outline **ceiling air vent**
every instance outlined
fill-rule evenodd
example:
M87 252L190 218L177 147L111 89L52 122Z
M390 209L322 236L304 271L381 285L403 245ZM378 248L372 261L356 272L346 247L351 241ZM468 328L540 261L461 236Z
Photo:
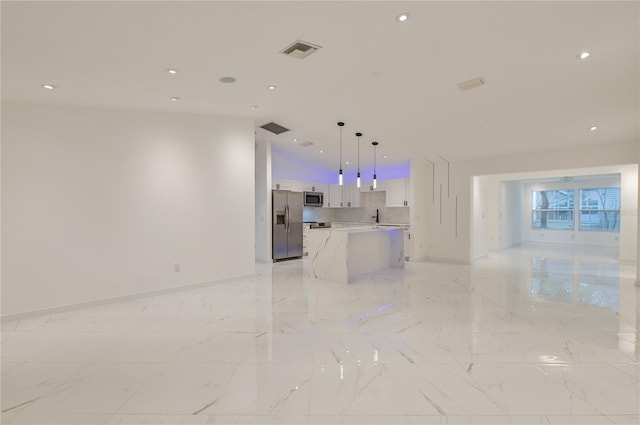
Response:
M457 84L460 90L465 91L475 88L480 87L486 84L485 79L482 77L479 77L464 81Z
M306 147L312 146L315 143L308 141L304 141L306 142L299 143L299 146Z
M278 135L285 132L289 131L290 130L273 122L271 122L261 126L261 128L262 128L275 134Z
M293 43L282 50L280 53L293 57L300 59L302 59L310 55L322 47L311 43L305 42L301 40L298 40Z

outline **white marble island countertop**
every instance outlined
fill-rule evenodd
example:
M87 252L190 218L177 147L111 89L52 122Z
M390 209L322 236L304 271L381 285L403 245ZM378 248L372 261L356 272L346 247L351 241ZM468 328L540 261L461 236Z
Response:
M315 228L311 228L310 231L324 231L339 232L356 233L373 232L377 232L395 229L406 230L404 227L393 225L381 225L379 226L375 225L370 226L364 226L342 227L335 228L333 227Z
M334 221L330 223L332 223L332 227L339 228L355 227L376 226L382 226L389 227L387 226L407 228L411 225L407 223L386 223L364 222L338 222Z
M352 281L356 276L390 268L404 268L404 228L374 225L364 226L333 228L314 228L309 235L309 257L311 274L316 278L346 283Z

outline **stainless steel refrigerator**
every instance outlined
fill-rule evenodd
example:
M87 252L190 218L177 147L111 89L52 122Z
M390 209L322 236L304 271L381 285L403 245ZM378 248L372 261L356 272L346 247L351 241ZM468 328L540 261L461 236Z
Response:
M273 219L272 228L272 257L274 262L280 260L291 258L302 257L303 253L303 228L302 224L303 216L303 193L283 190L272 190L272 215Z

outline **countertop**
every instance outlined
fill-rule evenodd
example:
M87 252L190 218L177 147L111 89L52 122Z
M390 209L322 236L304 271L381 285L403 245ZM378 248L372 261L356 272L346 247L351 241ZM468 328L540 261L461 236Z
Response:
M348 225L359 226L371 226L375 225L380 226L406 227L410 227L410 224L406 223L390 223L360 222L345 222L333 221L332 224Z
M337 227L330 227L313 228L312 231L323 230L332 232L353 233L357 233L376 232L392 230L406 230L406 228L401 226L395 226L387 225L385 226L372 225L368 226L341 227L335 228Z

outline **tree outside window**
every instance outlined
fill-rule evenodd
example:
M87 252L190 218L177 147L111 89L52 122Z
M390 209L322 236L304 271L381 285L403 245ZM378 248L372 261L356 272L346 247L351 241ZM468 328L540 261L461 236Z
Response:
M580 189L580 230L607 231L619 232L620 218L620 188L597 188L593 189Z
M532 191L532 227L535 229L574 229L574 190L549 190L545 191Z

